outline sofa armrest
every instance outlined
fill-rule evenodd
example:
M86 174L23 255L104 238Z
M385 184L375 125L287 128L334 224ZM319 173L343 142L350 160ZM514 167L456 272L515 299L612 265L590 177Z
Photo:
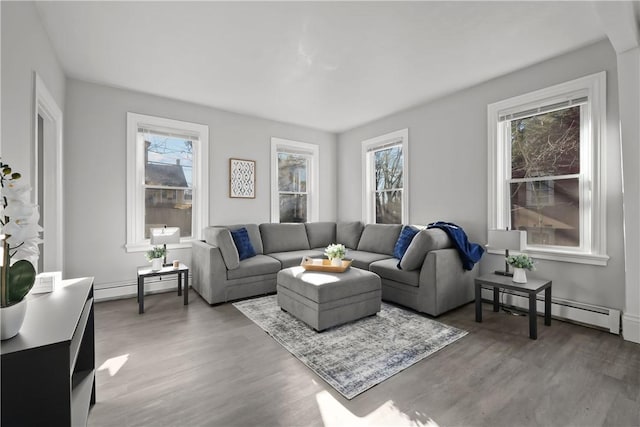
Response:
M420 310L434 316L438 315L474 300L474 290L473 281L477 274L477 267L470 271L464 270L456 249L451 248L435 250L428 252L420 273L418 303Z
M221 288L223 283L227 280L227 269L221 254L220 248L202 241L194 241L192 247L192 286L209 304L213 304L217 302L216 289Z

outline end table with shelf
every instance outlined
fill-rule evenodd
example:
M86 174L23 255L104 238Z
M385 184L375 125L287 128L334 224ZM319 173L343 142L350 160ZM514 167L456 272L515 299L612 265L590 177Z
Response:
M525 283L519 283L513 282L512 277L493 274L486 274L475 279L475 294L476 322L482 322L482 305L481 288L493 288L493 311L498 312L500 307L499 294L500 289L506 289L527 294L529 301L529 335L531 339L537 339L537 294L544 290L544 303L545 307L544 318L544 322L546 326L551 326L551 295L552 281L541 279L530 279Z
M189 267L180 262L178 267L173 267L172 263L159 270L154 270L149 266L138 267L137 272L137 297L139 308L139 314L144 313L144 279L150 277L162 277L167 275L176 274L178 275L178 296L184 295L184 305L188 305L188 281Z

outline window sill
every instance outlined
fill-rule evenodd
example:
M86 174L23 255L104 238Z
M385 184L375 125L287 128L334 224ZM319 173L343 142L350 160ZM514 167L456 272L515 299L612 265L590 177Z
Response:
M525 253L536 259L583 264L602 266L606 266L610 256L600 254L584 253L550 250L543 250L535 248L537 249L527 249L522 252ZM487 253L499 255L504 255L504 251L490 249L492 250L487 250Z
M148 242L131 243L125 244L125 249L127 253L141 252L145 252L151 249L152 245ZM167 250L178 249L188 249L192 247L192 242L198 239L189 239L181 242L177 244L173 244L167 245Z

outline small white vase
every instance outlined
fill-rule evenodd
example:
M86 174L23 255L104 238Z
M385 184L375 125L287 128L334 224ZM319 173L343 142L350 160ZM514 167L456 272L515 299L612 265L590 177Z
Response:
M163 267L163 258L156 258L152 259L152 270L154 271L158 271L162 269Z
M342 259L338 258L335 258L331 259L331 265L337 267L341 267L342 265Z
M524 268L514 268L513 282L520 283L527 283L526 272Z
M0 308L0 335L1 340L7 340L17 335L23 323L26 311L27 305L26 299L24 299L18 303L8 307Z

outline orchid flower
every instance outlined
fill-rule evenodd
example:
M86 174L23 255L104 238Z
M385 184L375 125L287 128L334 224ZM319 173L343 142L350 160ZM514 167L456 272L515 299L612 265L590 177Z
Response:
M1 187L0 192L2 199L0 218L3 224L1 231L6 236L6 241L9 246L9 254L12 264L19 260L24 259L36 265L40 253L38 245L42 243L39 235L43 230L39 223L40 216L37 205L30 203L30 194L31 188L25 183L18 181L20 174L12 173L10 168L5 164L0 172Z

